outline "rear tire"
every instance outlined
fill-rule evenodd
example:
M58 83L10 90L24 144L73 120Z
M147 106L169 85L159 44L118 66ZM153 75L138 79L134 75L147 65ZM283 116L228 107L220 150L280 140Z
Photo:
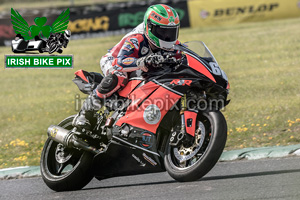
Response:
M66 191L77 190L81 189L85 186L91 181L94 176L91 168L93 159L93 154L75 149L69 149L64 147L60 144L48 138L44 146L41 156L40 166L41 170L41 174L44 181L48 187L55 191ZM74 116L70 116L64 120L57 125L69 130L73 128L72 123Z
M166 154L164 158L164 162L166 169L171 177L178 181L184 182L187 181L194 181L199 179L209 172L214 166L217 162L221 155L225 146L226 141L227 137L227 126L226 121L224 117L220 111L214 111L212 112L204 112L198 114L197 121L202 122L205 128L205 138L203 143L198 151L195 156L188 160L184 162L180 162L178 159L178 147L177 149L168 145L166 150ZM175 155L174 151L177 151L177 158Z

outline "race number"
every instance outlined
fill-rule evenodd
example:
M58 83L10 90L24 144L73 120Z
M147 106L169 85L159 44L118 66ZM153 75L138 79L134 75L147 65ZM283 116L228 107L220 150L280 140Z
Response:
M228 80L226 73L221 69L220 68L216 62L210 62L209 64L211 68L213 74L217 75L221 75L227 82Z
M209 64L212 70L212 73L216 75L222 75L221 69L220 68L216 62L210 62Z

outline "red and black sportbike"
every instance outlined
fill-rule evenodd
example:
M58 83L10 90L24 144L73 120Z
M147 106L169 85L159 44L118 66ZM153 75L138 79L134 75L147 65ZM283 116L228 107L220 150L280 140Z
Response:
M177 181L193 181L199 179L209 172L219 159L226 143L227 133L227 123L220 110L228 104L227 96L229 92L229 84L225 73L220 68L216 60L203 42L190 42L183 45L178 45L173 48L182 52L182 58L177 60L170 54L165 55L165 58L160 67L155 68L154 73L146 73L141 77L132 72L128 84L124 88L112 97L106 99L105 106L96 113L95 120L91 130L81 130L72 126L73 116L68 117L57 125L51 125L48 129L48 137L41 155L41 172L43 179L47 186L56 191L81 189L95 177L99 180L111 177L167 171ZM76 73L74 81L82 92L89 94L102 79L102 75L98 73L89 73L79 69Z

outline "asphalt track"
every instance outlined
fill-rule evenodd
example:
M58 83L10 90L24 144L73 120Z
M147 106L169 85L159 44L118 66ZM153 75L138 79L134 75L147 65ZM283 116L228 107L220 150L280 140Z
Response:
M9 199L9 200L18 199L38 199L36 200L45 199L115 199L181 199L202 199L206 200L213 199L227 200L232 199L243 199L248 200L269 199L300 200L300 157L292 156L294 157L272 159L250 160L227 162L219 162L212 171L199 181L184 183L176 182L166 173L161 173L133 176L113 178L101 181L94 179L83 190L68 192L62 192L58 193L51 190L45 185L40 177L19 179L3 180L0 181L0 200Z

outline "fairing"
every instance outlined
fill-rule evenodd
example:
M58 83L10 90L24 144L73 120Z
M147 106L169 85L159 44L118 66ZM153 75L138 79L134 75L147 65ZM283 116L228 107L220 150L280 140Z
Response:
M130 94L142 81L140 80L130 80L127 84L122 90L118 92L120 96L125 97L127 98Z

